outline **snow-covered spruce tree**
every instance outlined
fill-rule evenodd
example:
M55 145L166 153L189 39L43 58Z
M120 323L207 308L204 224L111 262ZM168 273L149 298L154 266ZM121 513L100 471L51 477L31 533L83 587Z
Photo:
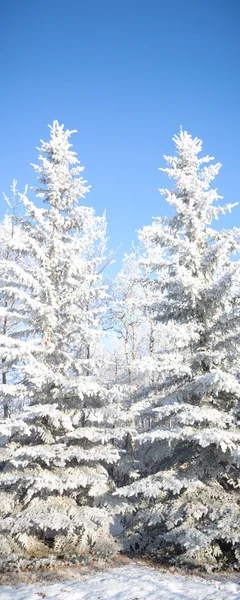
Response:
M181 130L180 135L174 137L178 156L165 157L169 166L162 170L176 183L173 190L160 190L174 210L174 218L155 218L152 225L139 232L139 237L146 250L146 263L152 269L149 284L159 295L152 309L158 321L167 329L169 345L155 356L155 366L159 376L157 386L139 403L133 406L133 411L148 411L152 416L152 429L140 434L135 440L135 453L145 461L147 476L120 490L119 495L128 499L134 514L129 520L124 544L128 547L159 551L165 558L195 564L209 563L215 565L240 562L239 466L240 462L239 402L240 396L239 370L240 336L239 277L239 261L231 258L240 248L240 229L216 231L212 227L212 221L232 208L230 204L223 208L215 204L219 197L216 190L210 187L220 168L220 164L210 165L211 157L198 158L203 143Z
M89 189L81 175L82 169L68 141L72 132L66 130L55 121L50 129L50 141L41 145L39 164L34 166L40 184L35 190L37 198L41 198L45 206L39 209L24 194L20 197L27 213L20 223L22 236L9 240L9 247L23 255L25 262L19 266L10 256L1 264L5 269L4 291L15 301L14 310L11 304L6 307L6 319L19 319L21 333L13 340L6 334L1 337L1 355L6 365L14 363L19 376L17 385L4 384L0 393L14 397L20 394L25 400L26 408L22 415L1 422L1 472L0 476L1 552L6 555L12 552L32 554L80 552L85 549L104 549L113 543L108 527L112 516L105 504L107 494L112 486L107 469L119 459L119 453L111 441L126 434L123 429L118 429L119 415L113 394L98 383L98 364L93 349L101 334L100 321L105 290L99 274L105 251L105 216L97 217L92 209L79 203Z

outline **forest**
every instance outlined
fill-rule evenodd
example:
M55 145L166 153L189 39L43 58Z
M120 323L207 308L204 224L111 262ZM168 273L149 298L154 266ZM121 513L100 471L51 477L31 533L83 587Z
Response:
M214 180L222 166L211 157L202 155L202 142L181 129L174 139L174 156L164 156L166 166L160 169L169 181L160 193L171 209L170 217L157 217L138 232L138 242L124 258L120 271L113 279L108 276L108 267L115 258L108 248L106 215L97 215L86 199L90 189L69 139L73 133L54 120L48 142L41 141L38 164L34 164L36 187L19 192L14 179L8 197L4 194L6 209L0 228L0 346L1 350L0 419L0 565L25 560L81 556L90 554L108 557L117 553L148 553L171 564L192 566L205 565L213 569L240 567L240 428L240 260L240 228L220 229L215 222L234 208L234 204L222 205Z

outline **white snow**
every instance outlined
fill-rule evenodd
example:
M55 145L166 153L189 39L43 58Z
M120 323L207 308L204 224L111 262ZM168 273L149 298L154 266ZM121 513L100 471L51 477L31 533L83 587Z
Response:
M215 580L206 580L202 578L193 576L183 576L162 572L157 569L135 565L105 570L83 581L74 581L62 582L49 585L31 584L16 588L4 586L0 589L0 600L39 600L43 599L48 600L157 600L229 600L240 600L240 583L235 582Z

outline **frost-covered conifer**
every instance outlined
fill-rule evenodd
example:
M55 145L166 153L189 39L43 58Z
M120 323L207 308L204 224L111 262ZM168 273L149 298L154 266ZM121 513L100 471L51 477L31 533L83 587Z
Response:
M162 170L176 183L173 190L160 190L174 210L174 218L155 218L152 225L139 232L139 237L146 250L145 264L150 273L149 286L154 292L155 302L151 309L166 332L167 345L155 353L154 367L158 376L158 382L149 394L133 405L132 410L135 414L151 414L151 429L138 435L135 440L135 452L145 463L145 473L137 482L120 490L120 496L128 498L135 512L130 522L127 534L129 546L162 551L164 556L180 555L178 560L200 563L205 562L216 564L240 561L239 479L240 449L239 411L240 389L238 368L240 348L239 261L232 258L240 249L240 229L216 231L212 226L212 221L232 208L231 204L223 208L216 204L219 198L217 191L210 186L220 168L220 164L209 164L212 158L198 158L202 142L182 131L174 138L178 156L166 157L168 167Z
M98 381L98 363L95 350L101 336L100 323L105 292L100 273L104 258L106 243L106 217L97 217L93 209L83 205L83 198L89 190L81 175L82 169L69 142L71 133L55 121L50 129L50 141L41 143L39 164L34 166L38 179L38 187L33 189L43 203L41 209L28 199L26 191L21 197L26 216L20 221L21 236L9 240L9 247L24 258L19 265L10 254L2 263L5 274L4 291L15 302L6 306L7 320L16 319L19 324L18 336L12 340L6 332L1 338L1 355L6 365L13 363L18 374L18 383L1 385L1 394L14 398L21 394L25 400L26 408L22 415L1 423L2 440L0 485L1 523L2 538L0 546L3 553L17 552L46 553L50 548L52 552L70 552L104 547L111 542L108 512L103 506L106 502L106 495L112 485L108 475L110 467L119 459L119 451L113 447L113 440L125 435L125 430L118 429L121 419L114 395Z

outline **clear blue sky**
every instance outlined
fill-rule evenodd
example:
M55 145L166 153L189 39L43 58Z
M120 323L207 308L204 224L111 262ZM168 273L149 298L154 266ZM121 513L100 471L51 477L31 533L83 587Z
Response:
M166 214L166 205L157 190L168 182L157 168L163 165L162 155L173 153L172 135L179 131L180 124L191 133L203 139L205 152L216 157L223 165L216 184L227 202L240 201L239 175L240 101L240 4L239 0L147 0L40 0L5 0L0 5L0 60L1 76L0 99L1 139L1 189L7 192L14 176L22 189L25 183L33 185L36 179L29 162L36 162L38 140L48 138L47 124L57 119L71 129L78 129L78 134L73 137L74 146L85 169L86 178L93 187L86 201L100 213L107 209L109 247L116 248L122 241L122 248L118 254L117 263L119 267L123 252L129 251L132 239L136 240L135 230L151 222L153 216ZM240 206L221 223L226 227L240 225ZM1 201L1 216L4 209Z

